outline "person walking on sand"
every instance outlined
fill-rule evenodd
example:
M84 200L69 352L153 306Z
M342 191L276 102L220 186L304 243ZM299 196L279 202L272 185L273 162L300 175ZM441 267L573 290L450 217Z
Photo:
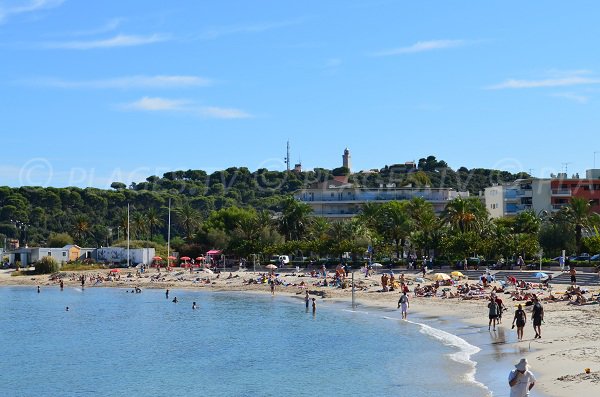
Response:
M489 331L493 322L493 328L494 332L496 330L496 326L499 310L499 309L498 305L493 297L490 297L490 302L488 303L489 315L489 322L488 329Z
M406 320L407 318L407 311L409 307L409 299L406 292L404 291L401 296L398 302L398 308L401 308L401 311L402 319Z
M502 300L499 296L495 296L495 300L498 305L499 309L498 316L498 324L501 324L502 322L502 315L504 310L506 310L506 308Z
M515 365L515 369L511 371L508 378L510 389L510 397L526 397L530 395L530 391L535 385L536 379L532 372L529 370L529 366L527 361L524 357L519 363Z
M534 294L533 299L534 303L533 308L532 318L533 326L535 333L535 338L541 338L541 326L544 316L544 310L537 296Z
M522 304L518 304L518 308L515 312L513 320L512 327L513 328L515 327L515 323L516 321L517 331L517 337L520 342L523 338L523 330L526 323L526 314L524 310L523 309Z

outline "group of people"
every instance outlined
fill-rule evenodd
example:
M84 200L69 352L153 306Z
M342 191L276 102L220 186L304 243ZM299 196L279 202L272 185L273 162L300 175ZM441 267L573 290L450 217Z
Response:
M507 310L502 301L497 295L493 294L490 297L490 301L488 304L488 315L489 319L488 330L496 330L496 324L501 324L503 311ZM541 338L541 326L544 320L544 310L537 295L533 294L532 297L532 319L535 335L534 339L538 339ZM527 320L527 316L522 304L518 304L517 310L515 310L511 328L517 328L517 337L519 341L523 340L524 327L525 327Z

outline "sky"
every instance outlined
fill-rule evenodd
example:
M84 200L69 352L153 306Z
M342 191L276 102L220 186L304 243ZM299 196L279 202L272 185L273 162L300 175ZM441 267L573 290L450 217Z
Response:
M113 180L128 183L173 170L201 169L211 172L233 166L285 170L286 142L290 140L292 164L300 161L304 169L340 167L345 146L351 150L353 171L376 168L434 155L454 168L492 168L544 177L563 171L583 174L595 164L600 168L600 57L598 49L600 1L555 1L319 0L182 0L175 2L152 0L0 0L0 185L72 186L108 188Z

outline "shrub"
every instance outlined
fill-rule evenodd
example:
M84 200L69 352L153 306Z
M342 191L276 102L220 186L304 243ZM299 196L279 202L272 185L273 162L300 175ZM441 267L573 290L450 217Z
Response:
M59 265L57 261L52 257L46 256L39 260L35 265L35 274L51 274L59 271Z

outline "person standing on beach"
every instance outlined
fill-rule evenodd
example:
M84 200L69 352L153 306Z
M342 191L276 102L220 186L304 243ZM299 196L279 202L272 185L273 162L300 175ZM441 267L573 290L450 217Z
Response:
M533 300L534 301L532 317L533 326L535 333L535 338L541 338L541 325L543 320L544 314L544 310L537 296L535 294Z
M62 279L60 281L60 290L62 291L64 288L64 283Z
M488 329L489 331L493 322L493 329L495 332L496 328L496 324L498 316L499 309L498 305L493 297L490 297L490 301L488 305L489 313L489 322Z
M519 361L519 363L515 365L515 369L511 371L508 378L509 382L510 390L510 397L526 397L530 395L529 391L535 386L536 379L532 372L529 370L528 361L524 358Z
M574 266L571 266L570 269L569 274L570 272L571 285L572 287L576 287L576 270Z
M409 299L406 292L403 292L398 302L398 308L402 307L401 308L401 311L402 319L406 320L407 318L407 311L409 307Z
M499 296L495 296L495 301L497 304L499 308L498 315L498 324L501 324L502 322L502 316L503 312L506 308L502 300Z
M519 341L523 340L523 329L525 325L526 321L526 314L524 310L523 309L521 303L520 305L519 303L518 308L515 312L513 320L512 327L514 328L516 321L517 331L517 336Z
M275 290L275 281L271 276L269 279L270 288L272 296L273 294L274 296Z

